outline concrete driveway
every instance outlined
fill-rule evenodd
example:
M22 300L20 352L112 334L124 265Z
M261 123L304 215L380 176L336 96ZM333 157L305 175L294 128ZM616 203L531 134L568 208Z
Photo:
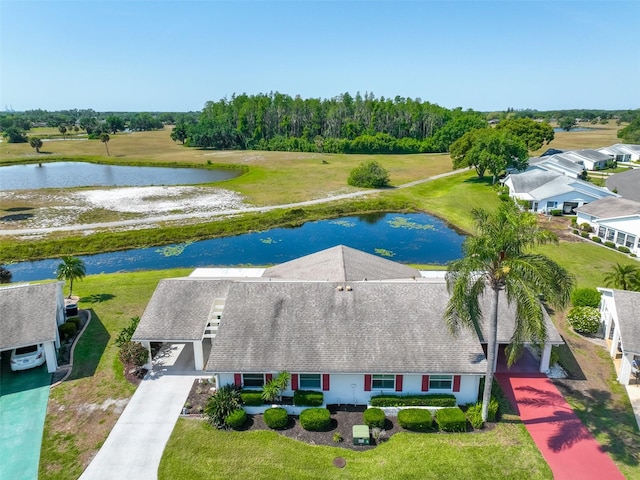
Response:
M37 479L44 424L50 389L51 374L47 373L46 365L37 368L15 372L11 372L9 364L10 352L6 351L2 353L0 380L0 479Z
M102 447L82 475L80 480L110 480L118 478L124 479L151 480L157 479L157 471L165 447L195 379L203 377L203 372L194 372L192 358L178 346L174 345L169 352L165 351L162 356L162 362L155 362L154 368L142 381Z

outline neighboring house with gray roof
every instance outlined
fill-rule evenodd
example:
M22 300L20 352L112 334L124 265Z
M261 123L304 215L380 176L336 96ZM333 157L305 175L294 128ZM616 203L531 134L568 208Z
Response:
M509 195L513 198L526 202L527 209L532 212L548 214L551 210L561 210L565 214L574 213L575 209L585 204L593 202L602 198L619 196L605 188L598 187L591 183L556 172L536 169L518 173L513 173L509 175L501 182L509 188Z
M640 202L640 169L630 169L627 171L618 173L611 175L605 180L605 184L610 190L615 191L622 197L628 199L638 202Z
M247 275L234 268L233 277L205 278L199 273L186 278L161 280L144 313L132 339L149 346L150 342L192 343L196 369L210 372L216 376L219 385L234 383L247 388L260 388L280 371L290 372L292 381L283 395L292 395L298 389L323 390L325 403L368 403L371 396L382 392L415 393L453 393L460 403L476 402L479 384L486 370L486 360L483 348L485 326L478 332L463 330L452 336L442 318L449 298L443 275L423 278L420 271L386 259L343 246L338 246L263 270L260 278L255 268ZM515 310L504 300L500 305L499 344L510 344L515 325ZM548 334L540 367L543 372L548 369L551 346L564 343L546 315ZM489 311L490 295L482 297L482 311Z
M588 170L597 170L604 169L612 159L610 155L607 154L594 149L584 149L580 150L567 151L560 154L563 158L573 161L573 162L582 164Z
M561 173L574 178L582 178L586 169L582 163L578 163L566 158L561 154L555 154L550 156L536 157L529 158L529 161L527 171L538 169L541 170Z
M640 160L640 145L626 144L615 144L608 147L604 147L597 149L600 152L608 155L617 162L627 162L636 161Z
M4 352L19 348L43 343L48 373L54 373L57 369L57 358L56 349L60 347L60 341L58 328L65 320L65 306L62 288L65 282L56 282L43 284L19 284L0 287L0 351Z
M604 241L609 241L614 243L618 246L628 247L632 253L640 254L640 203L628 199L616 197L607 197L576 209L576 219L578 224L588 223L591 227L593 232Z
M635 292L605 288L598 288L602 295L600 311L604 329L604 337L609 343L609 353L612 358L620 360L620 366L617 370L617 378L620 383L627 385L632 378L634 360L640 362L640 321L638 321L638 313L640 309L640 292Z

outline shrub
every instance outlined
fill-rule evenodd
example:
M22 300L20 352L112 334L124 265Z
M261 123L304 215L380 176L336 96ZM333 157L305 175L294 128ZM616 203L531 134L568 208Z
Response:
M630 249L628 247L624 246L619 246L617 247L618 251L619 251L623 253L630 253Z
M325 431L330 427L331 418L329 410L325 408L310 408L302 411L299 418L301 426L306 430L311 431Z
M377 161L366 161L361 164L350 172L347 182L351 186L367 188L381 188L389 185L389 176L388 171L381 166Z
M573 234L578 235L580 233L577 229L573 229L572 232Z
M596 243L602 243L602 239L600 237L596 236L592 236L591 239L593 241Z
M411 406L420 406L449 407L456 406L456 397L451 394L436 394L408 395L404 396L400 395L391 395L381 395L373 396L370 402L371 406L380 407Z
M121 346L119 350L119 358L122 363L127 369L132 366L135 366L137 371L147 362L149 355L149 351L141 344L137 342L128 341Z
M76 334L77 328L75 323L67 321L58 327L60 335L64 340L68 339L72 337Z
M266 409L263 416L264 421L266 425L273 429L282 429L288 426L289 419L288 414L285 409L280 407Z
M67 319L67 322L71 322L75 324L76 328L76 330L80 330L80 329L82 326L82 321L80 317L76 316L75 316Z
M335 432L337 433L334 433L332 438L334 443L340 443L343 441L343 437L339 432Z
M386 417L384 411L379 408L368 408L363 414L363 423L372 428L384 428L385 422Z
M227 384L218 389L209 399L205 408L204 413L210 423L218 428L223 428L227 426L226 419L232 413L242 408L242 400L239 387L233 384Z
M586 222L582 223L581 223L579 227L581 231L586 232L592 232L592 228L590 224Z
M465 415L460 408L456 407L457 408L445 408L441 409L436 412L436 419L441 431L452 432L466 432L466 424L467 420Z
M562 216L562 210L560 209L554 209L550 211L550 214L553 216Z
M280 399L283 390L286 390L290 379L290 374L285 371L280 371L279 374L266 384L264 385L262 393L262 399L266 402L272 402Z
M240 394L241 399L244 405L249 406L259 406L263 405L263 396L261 391L241 391Z
M293 402L295 406L304 406L315 407L322 406L324 401L323 394L322 392L306 390L298 390L294 392Z
M590 238L590 236L588 232L581 232L580 235L583 238Z
M587 306L583 307L573 307L568 313L567 318L570 324L576 332L592 334L597 332L600 326L601 320L599 309Z
M507 193L500 193L499 195L499 199L504 202L506 202L510 201L511 198L509 194Z
M481 403L477 403L467 409L466 415L469 421L474 429L480 429L484 427L484 423L481 415L482 405Z
M247 419L247 415L244 409L239 409L234 411L225 418L225 424L232 429L237 430L241 428L245 424Z
M577 227L577 220L574 216L573 218L571 218L570 222L572 227Z
M606 246L615 250L616 246L613 242L609 241L605 241L604 244Z
M595 308L599 307L600 303L601 294L597 289L593 288L580 288L574 290L571 295L571 299L572 305L578 307L582 307L586 306Z
M433 421L431 413L425 409L409 408L398 411L398 422L401 427L413 431L425 432L432 429Z
M490 422L495 422L496 420L499 409L499 403L496 399L492 397L489 405L487 419Z
M128 325L121 330L116 338L115 342L116 346L121 347L125 343L131 340L132 337L140 321L140 317L132 317Z

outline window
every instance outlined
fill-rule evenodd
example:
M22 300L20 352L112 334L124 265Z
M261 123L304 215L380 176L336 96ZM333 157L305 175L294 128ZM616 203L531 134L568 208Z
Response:
M631 235L627 235L626 240L625 246L631 249L633 249L635 245L636 237Z
M395 375L372 375L372 389L395 389Z
M321 374L299 374L300 389L321 389Z
M547 209L552 209L556 208L557 204L557 202L553 201L548 201L547 204Z
M621 232L618 232L617 235L616 240L616 244L620 245L624 245L625 243L625 234Z
M607 229L606 240L609 241L613 242L615 235L615 230L609 229Z
M601 226L599 226L598 231L598 237L603 238L605 237L606 230L605 227Z
M452 387L452 376L448 375L431 375L429 378L429 390L436 389L446 389L450 390Z
M247 388L248 387L263 387L265 382L264 381L264 374L243 374L243 387Z

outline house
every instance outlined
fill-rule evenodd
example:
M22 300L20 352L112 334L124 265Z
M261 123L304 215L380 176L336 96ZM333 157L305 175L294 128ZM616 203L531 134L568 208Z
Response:
M582 163L578 163L566 158L561 153L548 156L534 157L529 158L527 171L534 170L539 170L557 172L575 178L582 178L585 172L585 168Z
M636 161L640 160L640 145L624 144L615 144L608 147L602 147L596 150L602 153L609 155L611 159L617 162L629 162Z
M610 356L616 360L617 380L621 383L627 385L633 378L633 360L640 362L640 322L638 322L638 311L640 311L640 292L635 292L605 288L597 288L601 293L601 305L600 309L604 330L604 337L608 343Z
M57 369L57 350L60 346L60 340L58 328L65 320L65 307L62 289L65 282L50 283L33 285L28 284L12 285L0 288L0 351L4 352L18 348L43 343L48 373L54 373Z
M606 168L607 164L613 159L607 154L594 149L584 149L582 150L568 151L558 154L565 158L580 164L584 165L585 169L590 170L598 170Z
M401 264L344 246L338 246L259 271L253 268L244 276L241 268L225 272L208 269L209 279L196 271L194 276L160 281L132 338L148 346L153 342L175 342L192 345L195 369L213 373L220 385L232 383L248 388L260 388L281 370L291 373L291 382L284 394L291 396L296 389L322 390L326 403L368 403L372 395L388 392L405 393L452 393L460 404L476 402L480 381L486 370L486 359L483 347L487 329L484 325L480 332L464 330L453 336L442 319L449 298L443 274L423 277L420 271ZM515 324L515 310L504 300L500 305L499 344L510 344ZM564 343L546 315L548 336L539 369L548 370L551 346ZM489 312L490 297L483 296L482 310Z
M640 254L640 246L638 242L640 235L640 203L635 201L617 197L607 197L576 209L576 219L578 224L587 223L591 226L593 232L604 241L610 241L619 246L625 246L633 253Z
M588 203L607 197L616 197L619 196L605 188L595 186L594 184L564 175L558 172L535 169L519 173L512 173L501 182L509 188L509 194L512 198L525 202L526 208L530 211L538 213L548 213L554 210L561 210L565 214L572 214L576 208Z
M637 187L640 185L640 169L629 169L629 170L611 175L605 180L605 184L610 190L614 191L624 198L640 202L640 188Z

